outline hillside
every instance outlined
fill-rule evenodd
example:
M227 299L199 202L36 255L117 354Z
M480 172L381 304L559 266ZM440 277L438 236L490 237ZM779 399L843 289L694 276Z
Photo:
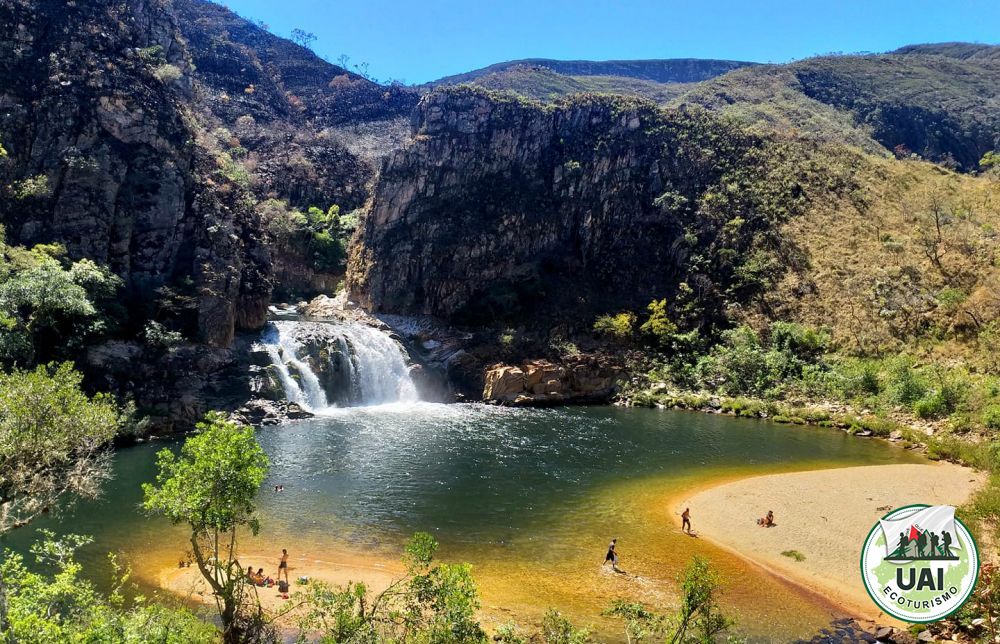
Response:
M471 81L475 85L493 90L510 91L534 100L551 102L574 94L587 93L603 93L643 97L658 103L665 103L682 94L691 85L679 83L661 83L653 81L619 76L569 76L558 73L546 67L527 65L518 65L480 76Z
M911 154L966 171L975 170L982 155L996 147L1000 98L1000 46L945 42L937 45L916 45L886 54L829 56L813 58L782 65L733 64L727 69L714 60L698 73L658 74L597 62L592 69L579 62L519 61L500 64L438 81L433 86L470 82L493 90L508 90L536 100L553 101L576 93L595 92L644 97L672 108L691 103L734 117L751 126L765 128L782 135L803 136L860 147L869 152L906 156Z
M566 61L546 59L523 59L494 64L483 68L442 78L427 84L428 87L466 83L490 74L501 73L516 67L529 67L544 68L565 76L610 76L664 83L686 83L703 81L735 69L756 64L751 62L702 59L617 60L611 61Z

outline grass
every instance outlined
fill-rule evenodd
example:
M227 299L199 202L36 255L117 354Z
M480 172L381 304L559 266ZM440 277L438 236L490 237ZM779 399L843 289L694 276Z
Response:
M784 556L793 559L797 562L801 562L805 560L806 556L800 552L796 550L787 550L780 553Z

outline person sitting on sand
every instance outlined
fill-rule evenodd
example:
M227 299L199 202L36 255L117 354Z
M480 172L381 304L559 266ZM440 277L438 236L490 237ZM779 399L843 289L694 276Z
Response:
M682 530L690 535L691 532L690 509L686 507L682 514Z
M772 510L769 510L766 516L757 520L758 525L762 527L774 527L774 515Z
M617 573L619 570L617 565L618 561L618 554L616 550L616 546L617 538L613 538L609 544L605 559L602 565L602 567L610 561L612 563L612 567Z
M251 580L252 581L254 577L252 566L248 566L246 573L247 578Z

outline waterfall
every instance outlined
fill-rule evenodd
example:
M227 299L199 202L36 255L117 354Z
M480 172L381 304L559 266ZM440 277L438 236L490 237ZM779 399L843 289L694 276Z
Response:
M260 346L268 355L286 399L314 412L319 412L332 407L352 406L417 401L418 397L402 348L385 333L364 324L351 322L323 323L281 320L269 323L262 336Z

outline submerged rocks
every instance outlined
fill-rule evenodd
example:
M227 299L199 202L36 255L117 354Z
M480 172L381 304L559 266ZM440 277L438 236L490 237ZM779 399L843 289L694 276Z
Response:
M623 371L621 367L610 360L595 356L574 356L559 364L546 360L529 360L518 366L499 364L487 369L484 377L483 400L487 402L520 405L540 405L567 402L606 402L614 394Z

